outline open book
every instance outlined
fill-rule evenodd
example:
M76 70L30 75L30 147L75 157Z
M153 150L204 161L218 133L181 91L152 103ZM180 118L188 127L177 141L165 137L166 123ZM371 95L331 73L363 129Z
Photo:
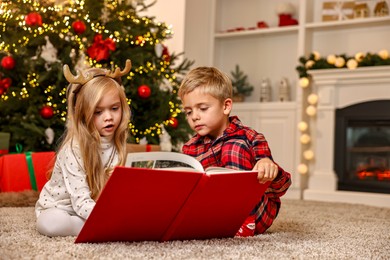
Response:
M260 184L257 179L257 171L240 171L225 169L205 172L197 160L184 154L169 152L146 152L144 153L129 153L127 159L125 167L116 167L101 194L93 210L76 239L75 243L92 242L125 241L157 241L180 240L234 237L237 231L261 198L269 184Z
M219 173L226 172L224 173L235 172L243 172L243 171L220 167L210 167L204 170L202 164L198 160L193 157L181 153L171 152L141 152L137 153L129 153L127 157L126 164L127 167L150 168L157 168L162 170L166 169L167 170L190 171L197 171L207 173L205 174Z

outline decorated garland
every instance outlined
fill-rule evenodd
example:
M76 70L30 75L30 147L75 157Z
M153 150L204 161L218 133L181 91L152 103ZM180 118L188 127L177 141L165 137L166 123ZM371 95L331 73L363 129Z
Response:
M305 97L302 104L303 110L302 119L297 126L301 134L300 139L302 153L301 157L301 161L297 169L300 174L307 174L309 171L309 163L314 159L315 155L311 147L310 123L310 119L316 117L317 111L318 95L314 93L311 84L311 79L310 70L346 68L352 70L361 67L390 65L390 59L388 50L383 49L377 53L365 53L359 52L352 56L348 56L344 54L338 55L332 54L322 58L319 52L314 51L307 57L300 57L299 59L300 65L296 67L300 78L299 82L300 86L303 90L303 97Z

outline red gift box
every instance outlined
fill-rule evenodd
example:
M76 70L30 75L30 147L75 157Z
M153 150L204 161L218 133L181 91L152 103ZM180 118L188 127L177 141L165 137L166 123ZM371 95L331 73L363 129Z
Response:
M0 156L0 192L14 192L28 190L36 190L40 191L48 180L47 175L49 170L53 167L54 163L55 152L28 152L30 153L11 154Z
M126 147L127 151L127 153L142 152L160 151L161 149L162 148L158 145L153 145L145 144L147 145L136 144L132 144L128 143Z

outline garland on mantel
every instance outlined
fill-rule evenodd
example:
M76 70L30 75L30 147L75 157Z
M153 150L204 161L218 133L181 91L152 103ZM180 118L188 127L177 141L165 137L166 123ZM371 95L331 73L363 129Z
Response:
M309 169L309 165L314 159L315 155L312 149L310 130L310 122L315 118L317 111L318 95L313 90L311 83L311 77L307 70L346 68L353 70L359 67L377 66L390 65L390 59L388 50L383 49L377 53L365 53L359 52L352 56L348 56L344 54L338 55L332 54L322 58L319 52L314 51L307 57L303 56L299 58L300 65L296 67L300 78L299 82L300 86L303 90L303 96L302 105L303 109L302 114L302 121L299 122L297 126L301 134L300 136L301 150L301 161L297 169L299 173L303 175L308 173Z
M326 57L322 57L319 53L315 51L310 54L308 58L303 56L299 58L300 65L296 67L300 78L309 77L308 70L339 68L357 69L355 68L360 67L389 65L390 65L390 59L388 50L385 49L373 54L371 53L364 54L363 52L359 52L352 56L348 56L344 54L339 55L335 55L331 54Z

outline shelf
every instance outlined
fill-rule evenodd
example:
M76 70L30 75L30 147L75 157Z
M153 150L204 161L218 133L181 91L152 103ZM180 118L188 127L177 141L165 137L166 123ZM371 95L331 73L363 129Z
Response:
M223 38L233 38L245 36L255 36L273 34L274 34L294 33L298 32L298 26L287 26L283 27L277 27L265 28L250 30L246 30L234 32L225 32L215 33L214 37L218 39Z
M364 26L376 25L374 26L383 25L390 25L390 16L385 16L387 17L373 17L365 18L353 19L340 21L318 22L312 23L308 23L304 26L308 29L309 29L316 30L314 29L331 30L349 28L358 28Z
M280 110L291 110L289 111L296 109L296 102L291 101L285 102L273 101L275 102L247 102L243 101L245 102L234 102L233 105L233 110L236 108L242 110L242 109L249 110L271 110L275 111Z

